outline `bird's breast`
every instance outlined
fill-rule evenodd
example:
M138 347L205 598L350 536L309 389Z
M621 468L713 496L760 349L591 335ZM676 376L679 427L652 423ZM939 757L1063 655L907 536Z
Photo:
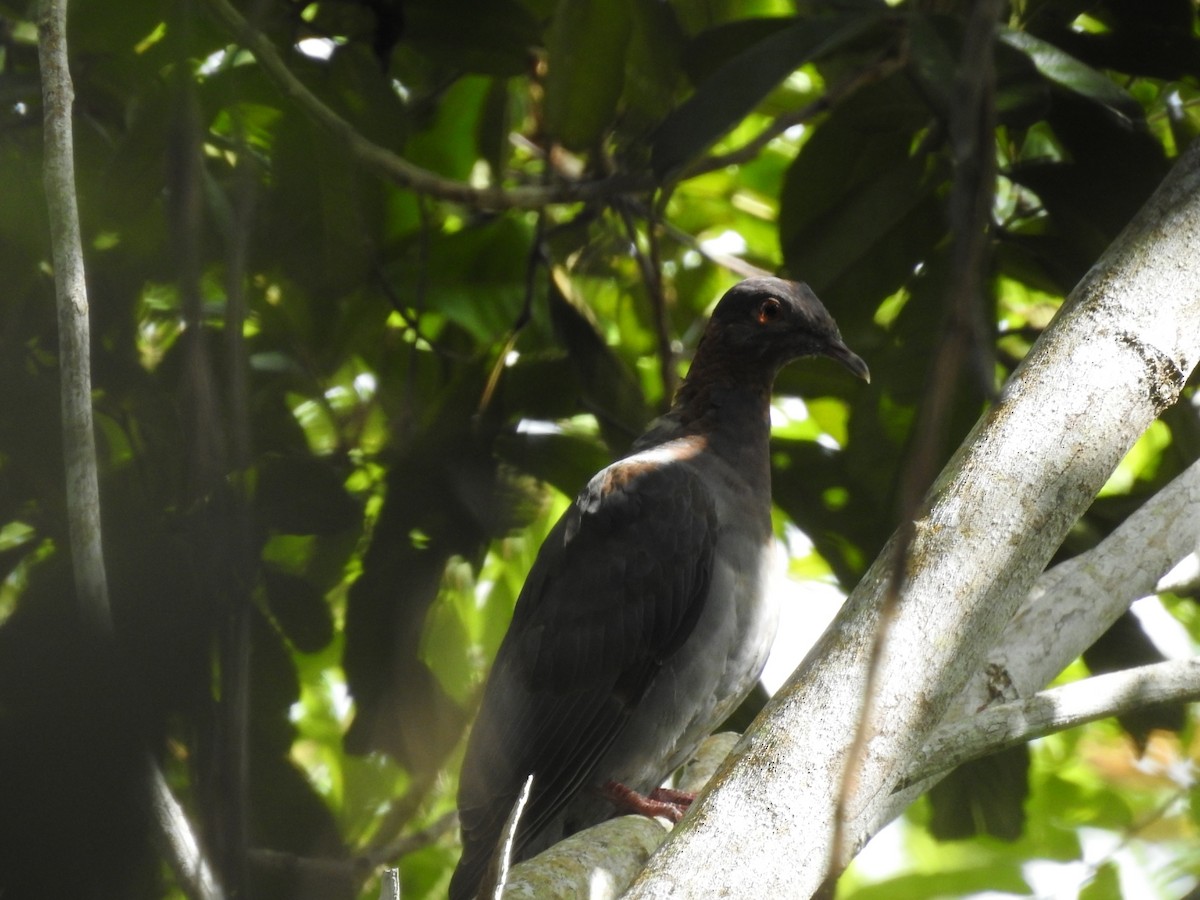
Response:
M736 709L758 681L774 639L778 622L778 605L768 588L775 550L770 524L769 495L748 490L736 473L719 465L700 474L712 488L718 511L718 531L707 599L691 635L664 664L610 754L608 769L613 778L639 790L650 790L689 758L696 746Z

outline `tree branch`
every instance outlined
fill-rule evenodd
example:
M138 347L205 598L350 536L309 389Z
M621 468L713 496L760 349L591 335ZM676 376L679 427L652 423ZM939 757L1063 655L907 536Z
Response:
M1155 593L1161 577L1194 550L1200 530L1200 460L1163 487L1097 546L1052 568L1038 579L999 641L987 655L987 665L972 680L958 705L959 715L968 715L989 704L1031 694L1044 686L1097 639L1137 599Z
M940 728L915 756L910 772L897 787L903 789L949 771L966 762L1054 733L1163 702L1189 702L1200 700L1200 658L1164 662L1088 678L1036 694L1028 699L991 707L970 718L959 719Z
M663 387L662 407L664 412L669 407L676 390L678 378L676 374L675 355L672 349L662 275L655 231L657 224L654 206L645 216L648 251L644 253L639 245L639 234L629 204L616 202L614 206L624 226L650 302L657 345L660 376Z
M536 210L552 205L586 202L646 193L659 186L650 173L621 172L588 181L571 181L504 188L481 188L442 176L409 162L394 152L366 138L355 127L324 103L290 70L271 41L255 28L226 0L202 0L238 43L250 50L269 79L287 96L348 147L351 153L378 176L417 193L476 208L494 210L519 209ZM861 88L897 71L906 64L906 52L883 58L830 89L823 96L790 114L780 117L747 144L728 153L697 160L678 181L754 160L771 142L787 130L820 114Z
M1033 695L1092 644L1134 601L1159 589L1162 575L1191 553L1200 530L1200 460L1161 489L1097 546L1052 568L1040 576L980 670L957 701L943 728L974 719L981 709ZM936 777L920 781L912 778L855 827L861 833L869 836L896 817L932 785Z
M224 900L225 894L195 835L183 809L172 793L158 765L151 757L147 756L147 769L149 773L152 811L158 826L158 843L180 886L186 896L195 900Z

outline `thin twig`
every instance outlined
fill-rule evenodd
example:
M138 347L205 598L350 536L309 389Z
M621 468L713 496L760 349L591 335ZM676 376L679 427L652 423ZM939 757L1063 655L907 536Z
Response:
M702 241L675 225L665 220L660 220L660 225L671 238L689 249L693 250L714 264L744 278L770 276L772 273L736 256L712 251L704 246Z
M647 263L650 279L647 284L656 319L663 387L661 407L664 412L668 409L678 387L676 356L671 339L667 313L668 298L663 276L659 228L661 223L663 204L651 204L652 213L646 220Z
M417 204L419 223L417 254L417 274L414 288L415 298L413 316L414 322L419 322L426 311L430 278L431 235L432 227L428 201L424 195L417 195ZM405 383L403 409L405 427L412 425L417 420L416 407L416 389L418 378L419 348L417 342L413 341L410 345L407 357L408 376ZM420 332L414 327L414 334L419 336ZM384 280L390 292L391 285Z
M1120 840L1105 856L1095 859L1087 866L1088 874L1079 880L1080 895L1091 893L1083 889L1099 874L1102 868L1116 861L1121 854L1126 851L1140 833L1159 823L1171 810L1186 802L1192 793L1192 786L1185 784L1172 791L1169 796L1141 820L1128 826L1124 829ZM1193 887L1189 893L1183 896L1181 900L1195 900L1200 894L1200 887ZM1190 802L1184 808L1191 807Z
M234 471L242 472L250 464L250 447L248 365L244 336L244 326L247 314L246 293L246 268L251 219L253 215L255 184L249 158L240 108L235 104L230 109L239 148L234 169L233 214L227 248L225 336L229 368L227 389L231 422L231 454Z
M185 421L189 466L188 503L199 510L193 536L203 591L221 605L223 616L217 636L219 699L215 705L214 778L209 787L210 808L209 829L226 889L235 897L245 894L248 816L250 616L247 583L254 564L248 551L249 525L243 518L241 498L227 490L225 477L229 470L227 426L203 313L201 282L203 267L201 236L205 213L204 194L203 126L196 88L186 61L192 43L195 18L190 0L175 4L170 26L178 38L174 115L170 123L167 148L169 223L176 260L183 318Z
M370 844L357 855L357 862L366 868L359 868L362 878L376 867L396 860L411 851L408 844L413 841L413 850L424 846L422 835L432 835L431 842L457 823L457 813L450 813L435 822L423 831L404 835L404 830L424 804L436 782L434 774L429 773L414 781L402 797L393 802L381 821L376 825Z
M246 478L251 462L251 434L249 412L248 362L244 334L246 311L245 284L246 247L249 238L254 182L244 152L239 154L235 175L234 220L228 246L225 336L229 369L227 389L231 460L236 488L229 498L229 532L227 536L231 572L227 575L230 605L226 630L226 651L222 659L223 696L222 703L227 711L232 817L240 826L231 833L239 840L232 856L239 868L245 867L246 823L249 787L249 709L252 608L249 599L257 565L250 518L250 500ZM234 125L245 147L239 114L234 113Z
M451 811L441 816L425 828L402 836L391 842L375 848L361 856L372 868L390 862L396 861L435 843L443 836L456 828L459 820L457 811Z

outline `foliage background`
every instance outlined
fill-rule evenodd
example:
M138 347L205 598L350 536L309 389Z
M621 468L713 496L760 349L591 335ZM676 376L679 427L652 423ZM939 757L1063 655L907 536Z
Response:
M90 289L106 559L116 622L115 647L80 629L66 541L52 281L41 182L40 92L32 5L0 1L0 661L0 884L7 896L180 896L181 888L156 851L140 782L142 748L154 750L231 888L253 897L374 896L373 866L398 861L405 897L439 897L458 853L450 821L460 744L482 681L542 535L587 476L626 448L678 383L710 303L752 266L809 281L873 371L866 387L815 361L783 374L773 456L778 529L789 539L789 576L851 587L904 513L904 485L941 465L1076 282L1143 201L1200 124L1196 8L1190 0L1030 0L1001 6L982 142L972 151L955 142L965 89L988 61L962 58L972 3L767 0L340 0L236 3L309 91L366 137L435 176L419 193L328 130L247 51L214 0L70 4L78 179ZM1053 875L1065 896L1178 896L1200 881L1191 718L1172 708L1039 741L1030 752L989 761L925 799L843 879L839 897L1031 895ZM1191 390L1136 447L1061 553L1089 548L1198 453ZM955 293L951 195L969 163L980 167L987 216L967 228L985 240L978 293ZM1141 624L1128 615L1066 677L1149 661L1160 652ZM1200 624L1190 598L1163 597L1157 630L1191 652Z

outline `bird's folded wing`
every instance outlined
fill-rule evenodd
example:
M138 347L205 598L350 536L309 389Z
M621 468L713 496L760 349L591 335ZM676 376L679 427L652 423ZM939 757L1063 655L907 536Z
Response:
M522 821L522 832L529 836L554 816L579 788L590 785L596 763L618 735L660 667L687 640L707 599L718 526L713 496L691 468L634 457L606 469L596 477L547 538L520 597L509 634L497 658L464 765L460 797L465 839L488 837L500 827L529 772L534 774L532 793Z

